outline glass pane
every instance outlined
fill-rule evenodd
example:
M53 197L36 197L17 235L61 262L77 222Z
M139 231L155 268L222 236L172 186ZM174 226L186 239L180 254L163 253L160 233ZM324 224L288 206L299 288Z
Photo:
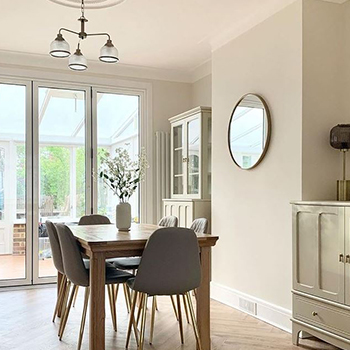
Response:
M199 194L199 161L200 153L199 155L200 149L200 122L198 118L193 120L188 123L188 141L187 139L188 147L188 188L187 190L188 194Z
M175 194L183 194L183 127L184 126L180 125L173 128L173 166L174 178L173 187L174 185L173 192Z
M46 219L55 222L77 222L85 212L85 91L80 91L48 88L40 87L39 92L39 179L40 198L38 236L39 234L39 277L56 275L52 260L50 246L45 224Z
M100 168L102 157L106 151L113 157L117 148L126 149L132 161L137 160L139 153L139 96L105 93L97 93L97 126L98 160L98 168ZM99 178L98 183L98 213L109 217L112 222L115 222L115 209L120 200ZM134 222L139 222L140 215L139 194L139 188L131 197L129 201L132 209L132 218Z
M18 85L0 84L0 280L17 279L24 279L26 276L25 266L26 246L26 214L25 210L26 172L25 166L26 162L25 156L26 124L26 87Z

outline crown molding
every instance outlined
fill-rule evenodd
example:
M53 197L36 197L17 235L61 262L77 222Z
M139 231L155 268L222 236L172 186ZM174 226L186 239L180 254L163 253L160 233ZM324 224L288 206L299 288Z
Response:
M105 64L95 60L88 60L89 67L87 71L81 72L75 72L70 70L67 65L67 59L56 59L52 58L48 55L44 55L0 50L0 66L4 68L33 69L37 71L52 71L56 73L68 74L76 76L78 75L87 76L91 75L95 76L97 75L113 77L122 77L141 80L156 80L186 83L192 83L192 71L188 70L167 69L137 66L122 64Z
M337 4L342 4L348 1L349 0L320 0L323 1Z
M191 83L193 83L207 76L212 74L212 60L210 59L199 65L191 71Z

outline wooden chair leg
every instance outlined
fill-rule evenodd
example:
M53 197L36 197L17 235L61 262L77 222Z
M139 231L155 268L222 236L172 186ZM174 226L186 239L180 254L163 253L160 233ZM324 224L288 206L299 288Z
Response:
M60 286L59 287L59 291L56 303L53 317L52 322L55 322L55 319L58 313L58 311L62 304L62 299L65 292L66 276L64 276L61 280Z
M137 344L138 345L139 343L137 331L137 328L135 320L135 310L137 302L138 296L138 292L135 291L133 296L131 306L129 323L127 333L126 348L128 348L130 340L131 333L131 329L132 327L134 328L135 336Z
M175 315L177 320L179 319L178 317L178 313L176 309L174 298L175 297L171 296L170 297L172 304Z
M128 292L127 291L128 287L125 282L123 285L123 287L125 300L127 308L127 312L130 313L130 305L131 301L130 301Z
M78 350L82 349L81 348L83 337L86 319L87 312L88 306L89 297L90 291L89 287L86 287L85 292L84 300L84 304L82 316L80 329L78 342L77 349Z
M141 330L140 335L140 339L139 350L143 350L145 333L146 320L147 302L148 295L147 294L143 294L142 311Z
M198 350L202 350L201 342L199 334L197 322L196 322L194 310L192 301L190 293L188 293L190 292L186 293L186 296L190 311L194 332L197 342Z
M182 321L181 302L180 295L178 295L176 296L177 300L177 306L178 314L179 326L180 334L181 344L184 344L183 324Z
M159 311L158 308L157 300L157 296L154 296L155 300L155 303L156 311Z
M74 285L72 289L68 304L66 309L62 320L60 325L59 334L59 340L62 340L63 335L67 322L72 304L75 293L77 286ZM70 287L71 282L69 282L68 290ZM69 293L69 289L67 294L68 295Z
M151 346L153 342L154 330L155 320L156 306L157 302L156 300L156 296L153 296L152 307L151 321L150 336L150 340L149 342Z
M138 293L139 296L141 295L141 298L139 297L139 306L136 322L137 327L139 324L139 322L141 318L143 308L143 304L145 301L144 297L143 299L143 295L142 293ZM146 306L147 308L147 305Z
M61 319L62 319L65 313L66 308L67 304L67 302L69 294L69 290L68 285L70 285L68 280L66 276L65 275L65 279L64 288L60 305L58 310L58 314L61 315Z
M188 308L186 299L185 295L182 295L184 307L186 318L188 324L190 324L189 316L188 312Z
M73 303L73 307L75 307L76 302L78 294L79 287L77 286L75 294Z
M116 311L114 299L114 290L113 285L107 285L107 288L109 300L111 313L112 321L114 330L117 331L117 330Z

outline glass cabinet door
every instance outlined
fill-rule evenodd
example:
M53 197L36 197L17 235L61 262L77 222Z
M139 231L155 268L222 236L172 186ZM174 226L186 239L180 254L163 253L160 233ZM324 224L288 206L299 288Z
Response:
M183 157L183 142L184 136L183 124L181 124L173 127L173 194L175 195L184 194L184 180Z
M199 194L199 185L200 163L200 122L199 118L197 118L192 120L187 123L187 160L187 194L192 195Z

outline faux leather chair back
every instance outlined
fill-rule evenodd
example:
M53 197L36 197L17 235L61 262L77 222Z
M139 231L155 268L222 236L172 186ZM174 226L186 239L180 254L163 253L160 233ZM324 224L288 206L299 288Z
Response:
M195 233L191 229L170 227L168 228L161 228L155 231L151 236L148 241L142 256L140 265L134 283L134 289L138 291L152 295L168 295L183 294L198 287L201 281L201 272L198 241Z
M177 227L178 225L178 218L175 216L165 216L159 221L158 226L167 227Z
M97 214L93 214L91 215L87 215L80 218L78 225L94 225L107 224L111 224L111 223L108 217L101 215Z
M61 250L58 236L56 226L49 220L45 222L46 227L49 238L51 249L53 261L55 268L62 274L64 274L64 269Z
M200 234L204 234L208 233L208 220L204 218L198 218L193 221L190 228L196 233Z
M62 253L63 263L65 273L69 280L74 284L78 286L89 286L89 276L88 271L85 267L79 247L78 243L76 239L71 231L66 225L62 224L56 224L57 231Z

